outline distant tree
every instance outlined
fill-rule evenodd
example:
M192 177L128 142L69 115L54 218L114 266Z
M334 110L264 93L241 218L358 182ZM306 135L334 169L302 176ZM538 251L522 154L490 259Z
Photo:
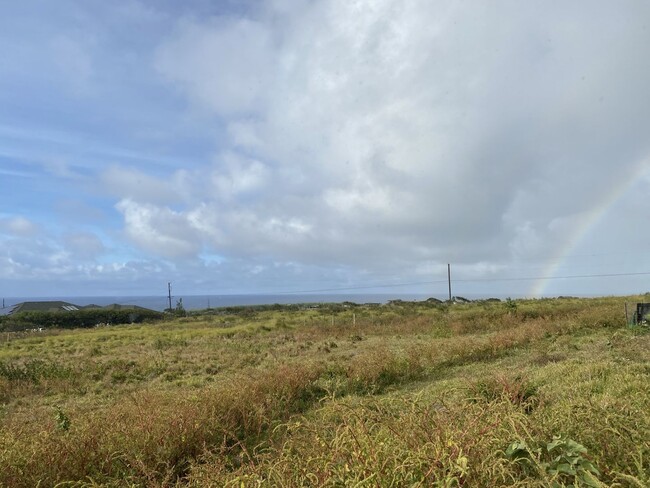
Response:
M517 310L517 305L516 301L508 297L505 302L505 308L507 309L509 314L516 314Z
M187 315L187 313L184 307L182 302L182 298L181 298L177 301L176 305L176 309L175 307L174 313L176 316L183 317Z

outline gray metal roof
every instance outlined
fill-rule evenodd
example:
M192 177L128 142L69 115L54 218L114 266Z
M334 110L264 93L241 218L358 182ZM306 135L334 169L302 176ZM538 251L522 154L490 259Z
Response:
M81 309L78 306L68 302L60 301L29 301L16 304L9 313L12 314L22 312L39 311L44 312L67 311L75 311Z
M95 304L84 306L77 305L63 301L27 301L5 308L3 315L24 312L60 312L84 310L94 309L117 310L131 310L135 311L142 310L151 310L149 309L135 305L123 305L115 303L103 307Z

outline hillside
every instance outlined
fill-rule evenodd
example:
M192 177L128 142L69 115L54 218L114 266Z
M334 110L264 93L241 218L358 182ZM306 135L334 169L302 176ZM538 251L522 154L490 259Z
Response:
M622 304L643 301L643 297L524 300L446 305L402 302L387 306L335 306L312 309L235 309L147 324L0 334L0 486L51 486L68 481L64 486L445 486L648 486L650 482L650 334L645 327L627 327Z

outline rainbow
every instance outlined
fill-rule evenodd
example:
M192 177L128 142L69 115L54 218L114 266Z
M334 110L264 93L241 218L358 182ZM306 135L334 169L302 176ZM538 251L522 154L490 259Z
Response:
M621 182L614 186L595 207L590 210L582 222L577 226L575 230L567 239L557 255L549 260L542 275L534 284L529 293L531 297L541 297L545 295L546 289L552 278L556 276L559 270L567 259L585 238L598 224L614 204L629 191L630 187L634 185L646 172L650 167L650 158L646 158L637 164L637 167L630 173L629 177L624 178Z

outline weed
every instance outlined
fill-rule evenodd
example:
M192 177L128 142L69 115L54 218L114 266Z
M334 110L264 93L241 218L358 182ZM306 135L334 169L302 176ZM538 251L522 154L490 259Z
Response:
M518 308L517 303L515 300L513 300L509 297L505 299L504 305L505 307L509 314L516 314Z
M596 488L603 486L598 479L600 472L586 456L588 450L576 441L559 436L554 436L552 440L543 447L531 447L524 441L516 441L510 444L505 452L506 457L514 462L524 466L530 475L530 468L542 470L548 476L552 486L559 488L565 486L586 486Z
M516 406L521 407L526 413L530 413L534 407L538 405L540 400L538 392L538 387L528 379L518 375L514 377L507 377L499 374L498 376L480 380L470 385L470 393L472 398L477 399L481 399L490 403L492 402L505 400Z
M29 360L22 364L0 362L0 377L4 377L11 381L22 381L31 382L37 384L43 379L62 378L69 378L74 374L70 367L64 366L57 363L41 360Z
M71 421L67 414L57 405L55 413L55 418L58 430L65 431L67 432L70 429Z

